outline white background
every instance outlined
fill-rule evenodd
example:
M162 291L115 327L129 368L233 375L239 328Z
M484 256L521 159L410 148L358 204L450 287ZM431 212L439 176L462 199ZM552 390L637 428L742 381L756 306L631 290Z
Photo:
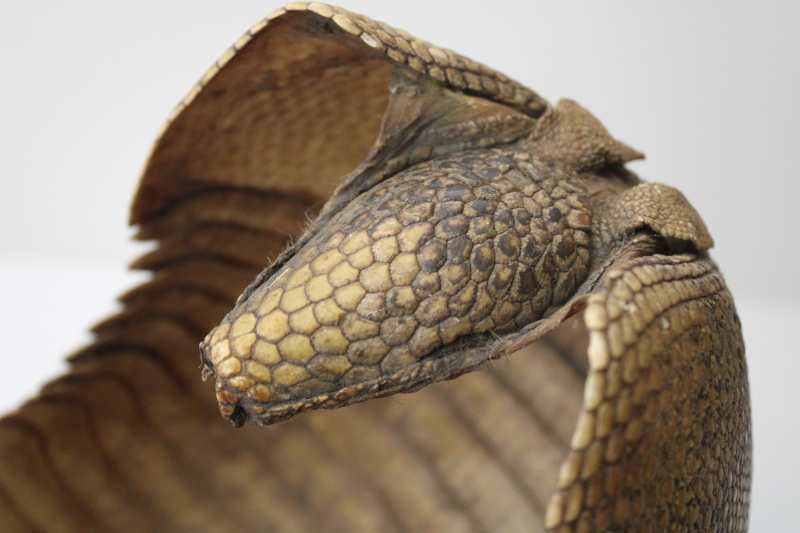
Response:
M793 328L800 327L797 235L800 155L800 3L781 2L494 1L490 2L393 0L378 2L351 0L345 6L492 66L530 87L554 103L561 97L574 98L600 118L615 136L647 154L647 160L631 165L644 179L666 182L682 190L703 216L717 243L712 255L719 262L737 300L747 343L754 411L755 469L751 532L793 530L800 524L800 507L796 504L800 464L795 444L799 442L800 366ZM0 410L9 410L64 368L61 358L87 340L86 327L113 310L112 297L145 278L125 272L124 265L148 247L128 242L132 231L126 227L128 205L152 139L172 107L234 39L279 4L268 1L79 1L73 2L2 0L0 8L0 366Z

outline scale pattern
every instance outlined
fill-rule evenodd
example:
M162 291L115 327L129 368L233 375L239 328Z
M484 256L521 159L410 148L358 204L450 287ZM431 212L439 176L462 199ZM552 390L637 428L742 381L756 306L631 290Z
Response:
M590 333L589 366L582 413L578 418L569 453L559 473L558 490L549 503L545 519L547 530L563 533L599 531L746 531L750 480L749 398L740 325L724 281L711 262L691 255L669 257L656 255L623 263L608 273L604 286L590 297L584 320ZM721 331L730 331L732 335L717 335Z
M94 342L70 358L70 370L0 422L0 530L4 532L216 532L266 531L480 533L511 531L567 533L745 531L751 473L750 413L741 329L730 294L705 250L713 244L699 216L680 193L662 184L642 184L620 167L638 154L615 141L587 111L567 100L550 109L541 98L493 70L362 16L319 3L295 2L275 11L234 44L176 109L146 168L131 218L143 239L158 239L161 245L134 264L154 272L151 280L123 296L124 311L94 327ZM356 199L328 226L318 221L288 264L289 250L277 260L283 270L262 285L267 265L302 228L374 143L392 71L408 67L459 95L482 96L537 118L524 153L487 149L443 157L410 169ZM336 411L313 410L267 430L249 427L236 431L218 416L212 386L197 379L197 344L220 319L223 323L203 342L205 362L214 361L222 412L237 423L236 404L250 409L250 423L272 423L308 409L345 405L350 390L374 398ZM405 392L474 369L488 359L483 371L429 386L395 401L376 399L382 393ZM433 127L429 147L439 148L454 140ZM448 367L450 357L479 352L470 365ZM692 254L667 256L669 238L693 243L672 243ZM222 317L255 276L259 285ZM266 406L259 395L291 400ZM514 143L516 129L497 143ZM309 400L302 396L338 387Z
M418 165L381 184L354 202L323 230L278 273L250 296L211 334L206 358L213 364L222 412L230 418L238 402L274 403L290 398L307 398L387 376L415 363L461 336L491 332L507 334L543 317L548 310L564 303L588 274L591 211L583 184L566 177L552 166L518 151L496 149L468 152Z
M330 20L343 30L361 39L364 43L397 63L406 64L413 69L457 90L468 91L503 103L535 117L540 116L547 107L547 102L535 92L489 67L448 49L438 47L390 25L340 7L316 2L290 2L285 7L274 10L244 33L210 68L173 110L162 128L162 133L231 60L268 26L271 21L292 12L309 12Z

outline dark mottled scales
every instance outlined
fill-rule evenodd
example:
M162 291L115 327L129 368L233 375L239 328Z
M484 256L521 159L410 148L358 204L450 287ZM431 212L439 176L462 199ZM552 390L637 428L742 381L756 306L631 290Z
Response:
M450 201L439 203L435 205L434 216L441 219L446 219L457 215L461 213L464 206L463 202L457 201Z
M308 360L309 379L340 385L364 381L366 375L386 375L416 362L461 336L490 331L508 333L543 317L551 307L561 306L588 274L590 208L581 184L565 180L558 170L543 161L516 160L510 150L490 149L443 157L409 168L375 187L350 204L311 240L274 280L268 291L282 291L277 313L260 305L269 295L255 298L250 306L260 324L273 324L294 336L290 342L300 354L283 353L281 339L273 341L283 360ZM281 372L276 373L275 391L289 389L295 396L306 384L281 383ZM325 321L326 330L304 319L313 316ZM295 371L291 379L303 378L303 371ZM287 329L280 311L289 316ZM297 286L305 286L304 294L297 294ZM309 338L310 344L298 339L298 335ZM274 330L263 329L268 338Z

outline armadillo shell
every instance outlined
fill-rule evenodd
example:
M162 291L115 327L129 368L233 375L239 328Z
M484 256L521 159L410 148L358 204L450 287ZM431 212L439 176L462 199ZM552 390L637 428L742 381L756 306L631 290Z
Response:
M448 50L439 49L404 32L338 8L313 4L307 9L299 4L294 11L279 10L246 33L209 71L173 113L151 155L133 205L132 224L145 224L189 195L213 189L234 188L302 198L311 206L330 197L340 180L364 160L374 143L389 100L388 89L394 68L404 66L444 86L505 104L535 118L543 113L547 104L538 95L499 73Z
M729 292L715 266L704 254L660 255L663 245L651 232L638 233L590 275L582 290L549 319L493 343L485 369L399 398L374 400L335 411L313 411L273 427L233 429L219 417L212 384L199 381L197 346L253 280L314 217L371 153L390 99L388 87L397 68L434 81L438 87L491 101L533 121L548 107L535 93L482 65L346 10L315 3L293 2L252 28L221 58L175 110L152 151L130 217L144 239L159 239L159 247L133 266L154 271L152 280L123 296L124 311L95 327L95 342L72 357L70 373L44 386L40 395L0 421L0 530L5 531L231 531L550 531L693 530L745 531L750 473L749 408L740 328Z

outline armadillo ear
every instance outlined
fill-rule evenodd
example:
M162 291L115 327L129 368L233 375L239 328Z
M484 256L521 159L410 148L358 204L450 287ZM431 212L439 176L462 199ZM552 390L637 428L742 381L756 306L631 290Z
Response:
M307 205L319 205L334 192L343 177L367 157L378 135L390 98L389 88L395 68L404 69L429 82L506 106L527 117L539 117L548 105L538 95L494 71L450 51L440 49L389 26L329 5L297 3L276 11L245 34L213 66L175 110L152 151L134 202L131 223L146 223L182 201L208 191L233 190L263 191L273 195L305 198Z
M632 233L637 229L647 227L667 238L690 242L699 250L706 250L713 247L714 242L705 224L699 214L679 190L660 183L652 182L638 185L622 193L612 201L606 210L610 236L617 237Z
M644 158L643 154L613 138L596 117L573 100L563 99L554 107L548 109L538 122L530 139L533 151L539 155L548 156L577 172L596 172L610 165L621 165L630 161Z

